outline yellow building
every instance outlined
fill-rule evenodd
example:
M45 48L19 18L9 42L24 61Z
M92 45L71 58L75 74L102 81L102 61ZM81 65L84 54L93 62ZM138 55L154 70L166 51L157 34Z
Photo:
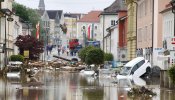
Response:
M127 54L128 60L131 60L136 57L136 35L137 37L136 33L137 35L136 30L136 22L137 6L137 0L126 0L127 7L128 13L128 22L127 37Z

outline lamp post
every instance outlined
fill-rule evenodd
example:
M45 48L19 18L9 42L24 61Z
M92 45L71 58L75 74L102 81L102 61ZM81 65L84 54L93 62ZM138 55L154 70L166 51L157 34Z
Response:
M24 21L24 23L26 23L28 27L28 34L29 36L30 25L31 25L33 24L28 21Z
M175 35L175 0L171 0L171 3L170 1L172 8L172 12L174 15L174 37Z
M83 39L84 45L86 48L86 32L85 27L84 25L82 29L83 33Z

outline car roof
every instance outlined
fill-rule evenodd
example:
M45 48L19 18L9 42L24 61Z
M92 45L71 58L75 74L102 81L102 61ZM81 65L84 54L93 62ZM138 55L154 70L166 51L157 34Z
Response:
M135 58L130 61L123 66L131 67L137 63L142 60L144 60L144 57L139 57Z

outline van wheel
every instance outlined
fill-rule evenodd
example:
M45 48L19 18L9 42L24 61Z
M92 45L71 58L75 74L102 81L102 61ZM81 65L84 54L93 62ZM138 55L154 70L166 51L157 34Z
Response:
M151 68L149 67L147 67L146 70L146 72L144 76L146 77L150 77L151 72Z

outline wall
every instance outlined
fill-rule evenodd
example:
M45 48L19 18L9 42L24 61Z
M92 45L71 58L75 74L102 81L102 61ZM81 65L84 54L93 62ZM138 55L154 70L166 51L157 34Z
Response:
M101 38L100 36L101 45L101 49L103 49L103 30L104 32L104 38L106 36L108 32L105 30L110 27L111 27L111 21L113 20L117 21L118 19L117 14L113 15L100 15L100 30ZM105 49L106 46L104 46L104 50L106 50L106 47ZM104 19L104 23L103 21ZM104 43L104 45L105 45L105 44Z
M128 27L127 34L127 57L128 59L126 60L131 60L135 58L136 56L136 4L131 2L128 1L130 0L127 0L127 6L128 14L127 12L128 16L128 24L127 29Z
M95 28L96 25L97 29L94 28L94 33L93 35L94 39L98 41L99 39L100 41L101 36L100 31L100 27L99 23L85 22L77 22L77 36L80 41L80 44L83 44L84 43L83 38L83 30L82 29L84 25L85 27L85 32L87 37L88 32L88 28L90 24L91 26L93 23Z

